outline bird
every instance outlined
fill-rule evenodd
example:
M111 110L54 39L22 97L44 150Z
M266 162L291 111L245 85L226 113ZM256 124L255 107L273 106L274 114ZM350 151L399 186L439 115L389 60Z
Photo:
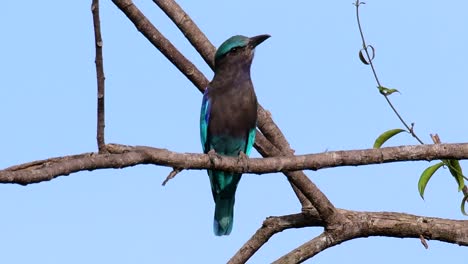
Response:
M204 92L201 109L200 120L200 134L203 152L223 156L246 158L250 153L255 140L258 103L251 78L250 71L255 49L261 43L271 36L267 34L250 37L240 35L232 36L221 44L216 51L214 61L214 76ZM233 227L233 216L236 190L241 177L241 173L236 173L213 170L208 170L212 193L215 204L215 209L213 227L214 234L218 236L229 235Z

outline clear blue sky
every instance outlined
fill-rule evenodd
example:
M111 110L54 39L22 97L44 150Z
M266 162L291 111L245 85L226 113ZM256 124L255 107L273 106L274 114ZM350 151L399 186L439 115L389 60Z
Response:
M1 263L222 263L228 260L255 231L267 216L295 213L301 209L283 174L244 175L237 193L234 229L229 237L215 237L212 231L213 203L206 171L183 171L165 187L160 186L171 169L147 165L121 170L102 170L78 173L30 186L0 185ZM297 153L315 153L324 151L369 148L380 132L401 126L378 92L369 68L360 62L357 55L361 45L352 1L319 1L296 3L246 0L226 3L210 3L186 0L179 2L216 46L230 36L237 34L251 35L269 33L273 37L258 47L252 70L253 79L260 103L269 110ZM29 1L26 5L21 1L4 1L0 21L2 36L0 70L1 167L57 156L96 151L96 86L94 62L94 39L89 1ZM362 8L362 21L368 42L376 48L376 65L383 85L401 90L391 98L408 122L415 122L415 130L426 142L430 142L429 133L439 133L443 142L467 142L466 101L468 97L468 22L466 1L369 1ZM109 0L101 4L106 78L106 141L116 143L160 147L182 152L200 152L198 120L201 95L186 78L157 51ZM446 170L439 172L429 184L424 202L418 195L416 181L428 162L411 162L385 165L329 169L306 173L337 207L356 210L379 211L396 211L447 218L464 219L459 210L460 195ZM412 260L428 264L462 260L466 256L467 248L429 240L429 251L416 239L371 238L343 243L320 254L311 263L408 263ZM176 28L151 1L136 1L139 7L171 41L211 79L212 73ZM251 263L268 263L320 233L320 227L300 230L288 230L276 236L251 259ZM417 144L410 136L402 135L389 141L388 145ZM461 164L468 171L467 162Z

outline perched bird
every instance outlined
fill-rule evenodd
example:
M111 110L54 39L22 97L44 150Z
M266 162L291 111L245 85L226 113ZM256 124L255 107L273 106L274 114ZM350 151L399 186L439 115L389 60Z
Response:
M261 35L249 38L238 34L226 40L217 50L215 56L215 74L204 93L201 109L200 122L200 135L204 153L212 154L213 150L217 155L237 157L243 153L248 156L255 140L257 113L257 101L250 75L250 70L255 47L271 36ZM208 170L215 207L213 230L216 236L229 235L233 226L233 211L236 189L241 177L241 173L236 173Z

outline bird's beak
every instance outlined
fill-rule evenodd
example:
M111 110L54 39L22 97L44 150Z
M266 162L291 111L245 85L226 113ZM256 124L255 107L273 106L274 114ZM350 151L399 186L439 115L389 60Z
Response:
M249 42L249 46L251 46L253 50L256 46L260 44L271 36L267 34L264 34L262 35L255 36L250 38Z

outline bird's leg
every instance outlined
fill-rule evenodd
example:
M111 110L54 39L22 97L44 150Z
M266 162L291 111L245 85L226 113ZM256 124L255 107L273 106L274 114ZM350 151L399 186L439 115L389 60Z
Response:
M240 164L242 168L243 173L244 172L248 170L248 161L249 157L242 151L240 151L238 158L238 164Z

